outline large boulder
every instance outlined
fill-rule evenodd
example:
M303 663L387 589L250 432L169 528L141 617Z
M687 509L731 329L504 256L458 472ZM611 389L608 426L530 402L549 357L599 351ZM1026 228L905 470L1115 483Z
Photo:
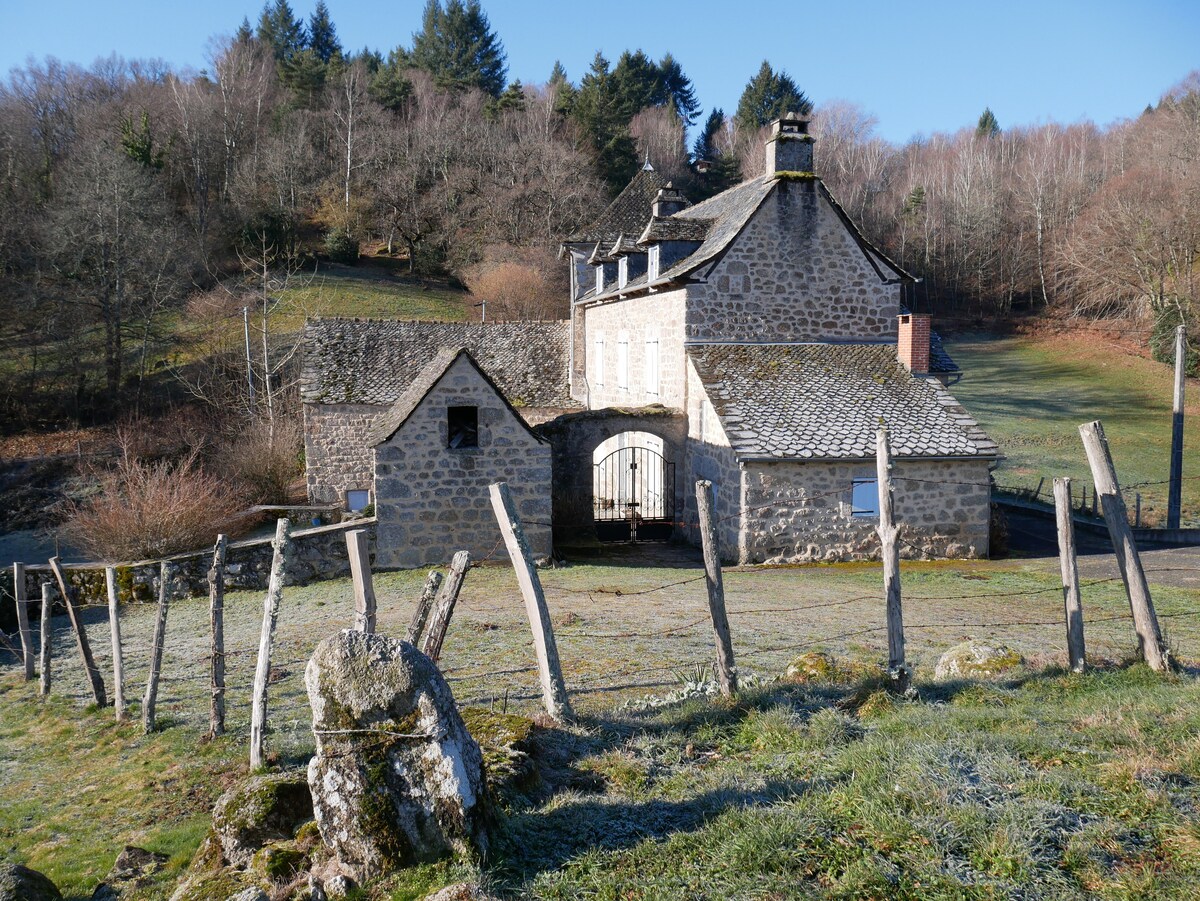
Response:
M341 871L359 883L398 868L451 855L486 853L489 816L481 751L465 726L446 681L432 661L408 643L373 634L345 630L319 643L307 667L305 679L312 710L316 752L307 771L317 824Z
M164 867L169 860L168 855L150 851L136 846L127 845L120 853L105 880L97 886L93 893L91 901L114 901L127 892L144 888L152 882L155 874Z
M0 864L0 901L62 901L61 894L53 882L39 872L14 864Z
M982 677L993 676L1024 664L1024 659L1020 653L1014 649L999 643L990 643L973 639L956 645L943 654L935 667L935 678L940 679Z

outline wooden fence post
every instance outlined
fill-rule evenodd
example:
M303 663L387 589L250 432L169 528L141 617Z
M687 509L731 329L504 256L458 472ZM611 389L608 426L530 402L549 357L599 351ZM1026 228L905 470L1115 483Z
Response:
M1068 657L1069 666L1074 673L1082 673L1086 668L1086 658L1082 608L1078 577L1078 570L1073 519L1070 498L1070 478L1055 478L1053 487L1057 522L1057 531L1064 600Z
M1156 671L1166 671L1173 667L1168 652L1164 645L1149 588L1127 517L1127 513L1101 422L1096 421L1079 426L1097 492L1102 499L1102 508L1130 605L1140 650L1147 664Z
M470 554L466 551L458 551L453 556L448 576L439 593L422 650L434 662L438 661L448 628L470 561Z
M347 531L345 536L352 577L355 609L354 630L373 634L376 629L376 598L374 592L366 529Z
M210 661L210 736L215 737L225 733L225 658L223 628L223 616L225 565L228 538L223 534L219 534L214 549L212 564L208 573L210 604L210 626L211 638Z
M107 701L104 683L94 660L86 632L75 603L73 593L69 587L57 556L48 561L58 583L76 638L78 648L91 688L95 703L100 707L107 706Z
M41 583L42 593L41 625L40 636L40 660L39 664L40 676L39 694L43 699L49 696L51 685L52 633L51 621L54 589L50 583Z
M411 644L416 645L423 630L435 597L443 579L442 574L436 570L430 570L410 622L406 636L406 641Z
M885 426L877 430L877 452L876 457L880 523L877 530L881 543L881 556L883 567L889 654L888 671L893 690L904 691L909 685L911 673L906 664L899 559L898 532L894 516L894 496L891 471L892 467L888 432Z
M34 656L28 616L28 604L25 583L25 567L23 563L13 562L13 590L24 669L24 677L26 681L31 681L34 677Z
M710 613L714 631L717 655L717 675L722 695L732 697L737 691L737 675L724 597L719 544L713 513L715 505L715 491L711 481L697 480L695 487L705 569L706 582Z
M493 509L522 593L533 636L545 709L550 716L558 720L571 719L573 715L563 676L548 608L535 564L507 483L501 482L490 485L489 490Z
M156 704L165 640L165 632L169 607L168 568L165 560L160 565L160 586L158 606L153 641L149 675L143 700L142 715L143 730L146 735L156 730Z
M276 535L273 543L274 553L267 592L264 602L264 611L253 691L250 744L250 765L252 770L260 769L264 762L264 737L266 725L267 690L273 641L282 594L285 560L289 539L289 522L285 517L277 521Z
M126 705L123 678L123 654L119 614L119 600L114 567L105 566L105 575L112 650L114 685L114 711L117 722L124 721L126 714Z

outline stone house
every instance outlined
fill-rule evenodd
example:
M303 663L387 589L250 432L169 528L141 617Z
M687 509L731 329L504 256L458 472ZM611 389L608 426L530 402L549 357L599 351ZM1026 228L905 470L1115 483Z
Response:
M790 115L774 123L766 148L766 172L694 206L647 164L597 219L562 243L571 271L570 323L478 325L459 338L461 325L309 323L306 365L305 409L310 493L316 501L369 481L372 452L363 440L380 402L393 403L442 347L467 347L500 396L550 445L553 542L558 545L608 538L676 537L696 542L694 482L701 477L715 482L723 555L743 563L858 559L877 553L874 436L880 422L888 424L895 458L896 511L907 556L984 556L988 550L991 469L999 458L998 450L946 388L960 373L923 316L908 314L902 302L914 279L865 239L813 171L813 143L804 118ZM375 449L374 490L382 517L382 452ZM536 347L537 376L528 387L518 371L530 372L530 342ZM420 353L384 346L395 341L424 348Z

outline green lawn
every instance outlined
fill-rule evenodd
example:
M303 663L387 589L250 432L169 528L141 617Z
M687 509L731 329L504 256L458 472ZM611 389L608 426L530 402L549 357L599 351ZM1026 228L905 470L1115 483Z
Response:
M1143 517L1156 523L1166 518L1167 485L1138 483L1163 483L1169 476L1173 371L1171 367L1129 354L1100 338L1056 335L1044 337L972 338L948 342L947 348L966 375L951 391L999 445L1007 458L995 475L999 484L1034 488L1044 476L1043 497L1049 497L1054 476L1068 476L1090 487L1092 482L1077 427L1096 418L1103 422L1122 486L1130 488L1125 497L1132 515L1135 491L1143 494ZM1183 506L1183 522L1200 526L1200 382L1189 380L1186 419Z
M552 898L1172 898L1200 876L1200 686L1194 675L1165 679L1119 663L1134 646L1120 582L1084 579L1088 648L1100 670L1084 679L1063 674L1062 609L1054 562L903 563L909 661L916 665L920 701L898 703L877 690L886 648L877 564L727 569L724 584L740 673L771 680L799 653L821 648L841 662L844 676L815 684L770 683L749 689L737 705L706 698L649 710L638 699L671 693L714 653L702 571L677 558L674 566L574 565L541 573L579 725L540 734L541 787L507 796L495 857L478 875L504 896ZM126 842L172 854L168 877L130 899L162 899L200 841L215 797L246 769L249 694L262 611L262 592L237 592L226 597L229 736L206 743L207 600L178 601L170 608L158 712L163 731L146 738L135 723L155 617L150 604L125 608L122 628L134 725L114 726L110 711L91 710L65 617L55 618L54 700L43 705L9 662L0 671L0 858L27 863L56 879L69 899L86 899ZM459 703L535 714L540 696L526 618L510 566L471 569L448 633L442 664ZM285 590L277 633L269 709L268 757L274 766L302 768L313 748L302 670L316 642L352 619L350 583L336 580ZM931 675L938 654L967 636L1007 642L1030 661L1005 680L939 683ZM1165 587L1178 573L1152 557L1146 563L1169 642L1185 664L1200 660L1200 591ZM402 635L425 574L418 571L376 574L380 632ZM462 868L412 872L370 897L401 899L463 876ZM106 623L99 609L86 611L93 649L111 686Z

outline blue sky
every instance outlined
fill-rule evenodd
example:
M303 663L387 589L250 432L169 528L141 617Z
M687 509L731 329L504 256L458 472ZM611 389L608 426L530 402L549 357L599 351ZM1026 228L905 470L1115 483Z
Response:
M485 0L484 6L508 53L510 76L529 82L544 82L556 58L577 82L599 49L613 62L623 49L642 49L655 58L671 50L693 80L705 109L718 105L731 112L746 82L764 58L788 72L815 102L848 99L879 118L878 133L898 143L914 135L972 126L985 106L991 106L1002 126L1090 119L1102 125L1134 115L1200 63L1200 0L1146 0L1139 2L1030 0L933 2L828 2L708 0L602 0L590 3ZM0 0L0 72L47 55L84 64L114 51L129 58L159 57L178 67L204 67L211 36L232 32L245 15L255 22L262 4L222 0L175 2L71 0ZM406 46L419 25L424 0L326 0L343 42L348 48ZM316 0L291 0L294 9L306 18Z

